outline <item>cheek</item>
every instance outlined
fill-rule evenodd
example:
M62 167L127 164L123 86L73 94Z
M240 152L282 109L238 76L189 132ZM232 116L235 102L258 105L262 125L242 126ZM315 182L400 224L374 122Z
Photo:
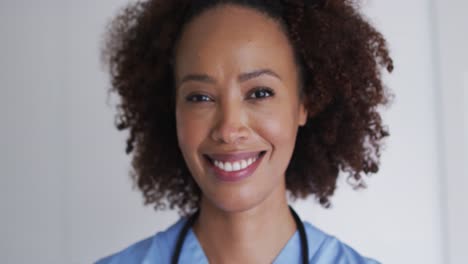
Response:
M272 147L272 154L276 157L280 156L285 162L281 161L281 164L289 162L290 156L294 147L297 131L297 120L291 112L287 110L289 108L283 107L277 107L278 110L272 111L256 117L252 123L255 124L255 129L258 135Z
M176 120L177 136L180 148L187 162L187 163L191 163L186 159L197 153L196 152L197 148L203 141L206 137L207 131L208 126L206 120L200 117L195 116L188 111L181 109L176 109Z

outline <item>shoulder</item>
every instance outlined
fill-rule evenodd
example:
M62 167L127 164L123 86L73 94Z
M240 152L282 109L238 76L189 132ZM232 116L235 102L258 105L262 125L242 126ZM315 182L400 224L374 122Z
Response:
M347 264L379 264L380 262L370 258L363 256L350 246L331 235L326 233L308 222L303 222L306 230L309 246L310 263L324 263Z
M146 259L149 262L156 259L162 263L169 263L170 257L170 252L172 252L175 245L178 234L186 220L186 218L182 218L165 230L157 233L155 235L148 237L130 245L122 250L103 258L99 259L95 264L126 264L143 263Z

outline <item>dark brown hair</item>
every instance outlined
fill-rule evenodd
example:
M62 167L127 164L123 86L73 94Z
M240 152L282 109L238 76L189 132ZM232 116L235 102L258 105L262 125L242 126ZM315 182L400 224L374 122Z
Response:
M392 72L393 66L384 38L358 11L357 3L348 0L282 1L240 0L236 1L150 0L129 4L113 19L107 32L102 54L104 61L109 67L112 84L110 91L118 94L121 100L117 106L116 127L120 130L130 129L125 153L133 155L131 176L145 197L145 204L153 204L156 209L177 207L182 214L197 209L201 191L191 176L178 147L175 120L174 80L172 64L174 47L185 24L205 10L219 4L235 4L255 9L274 19L283 26L295 51L302 76L301 91L308 113L307 124L299 129L295 149L286 173L286 186L292 198L305 198L312 193L324 207L330 207L329 199L336 188L336 181L340 171L346 172L351 185L356 189L366 187L361 174L377 173L378 169L382 139L390 134L382 123L377 107L388 104L391 95L381 81L382 68Z

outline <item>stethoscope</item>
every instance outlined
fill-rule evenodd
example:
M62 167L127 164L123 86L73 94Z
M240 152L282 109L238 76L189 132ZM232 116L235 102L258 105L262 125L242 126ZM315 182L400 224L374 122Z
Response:
M197 210L187 221L184 225L178 236L174 253L172 257L171 264L178 264L178 262L183 244L189 230L197 218L199 214L199 210ZM296 223L297 228L299 232L301 245L302 259L303 264L308 264L308 244L304 226L303 223L297 214L290 205L289 207L292 215Z

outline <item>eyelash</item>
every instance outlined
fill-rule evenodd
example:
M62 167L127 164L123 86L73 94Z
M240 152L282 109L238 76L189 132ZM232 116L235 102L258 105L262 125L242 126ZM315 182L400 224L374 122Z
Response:
M249 96L248 99L257 99L262 100L275 95L273 89L266 87L256 87L251 91ZM252 97L252 95L254 95L259 92L266 93L270 94L266 96L256 97Z
M193 103L197 103L206 102L210 101L211 99L209 96L201 94L193 94L186 97L186 101ZM204 99L201 99L202 98Z
M269 97L271 97L275 95L273 89L266 87L256 87L249 92L249 96L246 98L249 100L263 100ZM199 103L213 101L213 100L210 96L202 94L193 94L186 97L186 101L194 103ZM264 96L259 96L260 91L263 95ZM266 92L269 95L265 95ZM254 98L253 95L257 95Z

